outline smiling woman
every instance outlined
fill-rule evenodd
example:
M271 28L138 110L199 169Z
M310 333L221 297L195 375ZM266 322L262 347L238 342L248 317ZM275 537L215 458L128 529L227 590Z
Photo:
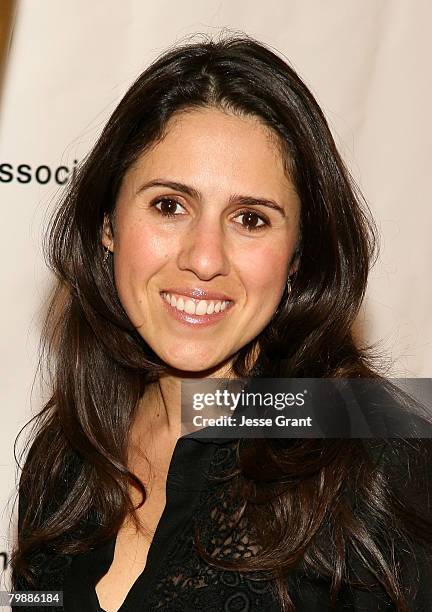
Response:
M185 611L199 610L252 611L394 610L400 612L430 610L432 522L429 440L296 439L206 439L180 435L181 382L198 378L383 378L374 365L372 350L353 341L352 326L363 298L375 252L374 224L337 151L323 113L309 90L289 65L268 47L246 36L231 36L171 48L149 66L125 94L56 210L46 237L47 259L58 280L42 335L52 379L51 397L40 412L19 482L19 534L11 563L15 590L63 591L63 604L45 609L94 612Z
M103 243L115 256L115 282L120 300L130 320L146 342L164 362L179 370L197 372L222 367L238 350L258 336L270 321L283 295L287 277L295 272L292 260L298 240L300 209L300 201L292 182L286 175L283 160L272 141L269 128L260 121L216 108L203 108L176 113L166 124L163 139L140 156L125 174L118 194L113 224L106 215Z

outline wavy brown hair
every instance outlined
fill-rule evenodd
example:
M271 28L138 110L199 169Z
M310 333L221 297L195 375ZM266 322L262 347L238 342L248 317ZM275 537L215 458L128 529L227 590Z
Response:
M301 201L301 235L296 253L300 260L289 297L285 293L273 318L260 335L236 354L232 368L237 377L381 377L375 347L362 347L353 334L353 325L364 297L369 271L377 256L377 234L368 208L340 157L325 118L315 98L287 61L267 46L247 36L236 34L177 45L160 56L142 73L117 106L89 156L84 160L51 219L44 244L47 262L56 279L42 334L41 362L48 365L50 398L36 417L19 486L22 522L11 562L15 584L20 576L36 584L30 556L43 545L68 554L80 553L116 535L126 515L135 511L129 495L130 485L137 487L145 500L145 486L127 467L128 442L137 407L149 383L156 381L168 368L143 340L126 315L115 289L112 261L105 267L100 235L105 214L114 219L116 198L125 172L144 151L163 138L168 120L177 112L202 107L216 107L232 113L259 118L272 132ZM258 554L232 563L206 555L197 537L198 550L212 564L269 574L274 580L283 610L295 610L284 577L300 565L330 577L333 607L342 584L349 579L345 552L352 549L370 573L369 589L381 584L400 612L408 611L397 558L391 551L394 541L432 543L431 508L416 509L394 488L384 467L375 463L365 440L309 439L284 441L260 439L238 441L238 464L229 477L239 506L239 519L247 515L252 533L259 534ZM91 508L98 516L98 528L88 532L82 528ZM410 441L421 464L429 447ZM403 453L403 441L393 441L392 453ZM348 503L347 491L352 493L358 503ZM268 507L265 513L257 511L264 500Z

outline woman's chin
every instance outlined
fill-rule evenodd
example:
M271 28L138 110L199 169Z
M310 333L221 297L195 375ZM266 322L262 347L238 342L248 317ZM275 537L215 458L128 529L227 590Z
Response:
M201 356L199 359L196 355L189 355L182 357L179 356L175 358L172 355L164 359L167 365L173 370L175 370L175 374L186 378L189 377L201 377L216 376L223 377L228 370L227 365L228 358L221 360L215 360L214 358Z

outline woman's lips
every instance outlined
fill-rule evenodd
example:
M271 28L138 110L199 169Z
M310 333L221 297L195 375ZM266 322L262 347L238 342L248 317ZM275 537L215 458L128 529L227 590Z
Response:
M208 313L200 315L185 312L184 310L180 310L176 307L171 305L165 298L163 292L160 294L163 306L172 317L178 321L189 326L208 326L218 322L226 316L231 310L235 303L229 301L224 310L218 312ZM193 302L198 303L201 301L197 299L193 299ZM209 302L216 301L214 300L206 300ZM185 299L192 299L185 296Z
M161 293L166 293L179 295L183 296L187 298L202 300L219 301L233 301L230 297L222 292L210 291L200 288L196 287L192 288L175 286L177 287L171 287L163 290Z

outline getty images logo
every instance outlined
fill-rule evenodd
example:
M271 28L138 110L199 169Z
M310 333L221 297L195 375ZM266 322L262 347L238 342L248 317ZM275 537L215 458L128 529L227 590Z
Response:
M74 160L71 168L64 165L60 165L56 167L51 167L45 164L34 167L29 164L20 164L15 167L12 163L0 163L0 183L9 183L16 182L24 184L35 182L44 185L50 183L55 183L59 185L65 185L69 179L74 177L78 160Z

